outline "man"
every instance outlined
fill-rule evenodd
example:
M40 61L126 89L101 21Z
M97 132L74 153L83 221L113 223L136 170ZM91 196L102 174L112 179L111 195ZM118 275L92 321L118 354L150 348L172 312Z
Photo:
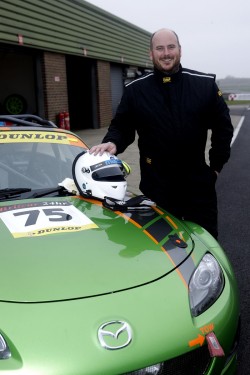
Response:
M135 132L138 132L138 145L140 153L140 165L141 173L140 190L149 198L179 218L193 221L207 229L216 238L218 234L217 227L217 200L215 186L216 179L224 164L228 161L230 154L230 145L233 134L233 129L228 108L215 82L215 75L202 73L183 68L180 63L181 55L181 48L177 34L170 29L161 29L152 35L150 46L150 54L154 67L154 71L130 83L126 87L115 116L102 143L91 148L90 152L96 154L108 151L113 154L120 154L135 140ZM208 129L212 129L211 148L209 153L210 165L205 163L205 149Z

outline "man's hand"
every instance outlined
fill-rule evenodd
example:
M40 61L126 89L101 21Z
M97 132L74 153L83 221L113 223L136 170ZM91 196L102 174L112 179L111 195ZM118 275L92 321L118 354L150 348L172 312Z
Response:
M111 142L106 142L108 143L104 143L96 145L90 148L89 153L92 154L97 155L98 153L101 157L105 151L110 153L111 154L116 154L117 150L117 148L115 144Z

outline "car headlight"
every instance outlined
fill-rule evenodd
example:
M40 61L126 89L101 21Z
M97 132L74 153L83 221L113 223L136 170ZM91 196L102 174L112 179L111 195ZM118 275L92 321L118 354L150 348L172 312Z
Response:
M222 271L217 261L211 254L207 253L202 259L190 280L189 287L189 296L191 311L193 316L198 316L211 306L218 298L222 291L224 286L224 279Z
M7 344L3 336L0 333L0 360L2 359L6 359L10 358L11 354Z
M163 363L159 363L154 365L135 371L124 374L125 375L157 375L161 373L163 368Z

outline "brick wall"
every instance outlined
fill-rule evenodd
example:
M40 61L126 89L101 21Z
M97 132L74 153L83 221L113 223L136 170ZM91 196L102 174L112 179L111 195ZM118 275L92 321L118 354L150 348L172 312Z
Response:
M97 61L96 67L97 85L97 96L98 118L98 122L100 127L106 127L109 125L112 118L112 108L111 87L110 66L110 62Z
M43 82L44 90L44 98L45 118L57 123L57 116L59 112L68 111L68 94L67 87L66 64L65 55L47 52L44 51L42 65ZM109 125L112 118L112 108L111 87L110 66L110 62L96 61L96 75L97 83L96 87L97 93L96 92L97 98L96 108L97 114L97 122L99 127L106 127Z
M57 54L56 53L44 52L43 56L42 67L44 90L44 97L45 117L51 121L56 122L56 117L58 113L64 111L68 111L68 100L67 87L66 66L65 55Z

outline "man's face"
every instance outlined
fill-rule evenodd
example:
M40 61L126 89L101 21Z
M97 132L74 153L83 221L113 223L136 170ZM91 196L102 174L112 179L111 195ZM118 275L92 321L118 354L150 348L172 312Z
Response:
M152 48L150 51L150 57L154 65L154 67L163 72L170 74L177 72L179 68L181 55L181 48L178 43L177 39L174 33L169 30L160 30L153 36L152 43Z

